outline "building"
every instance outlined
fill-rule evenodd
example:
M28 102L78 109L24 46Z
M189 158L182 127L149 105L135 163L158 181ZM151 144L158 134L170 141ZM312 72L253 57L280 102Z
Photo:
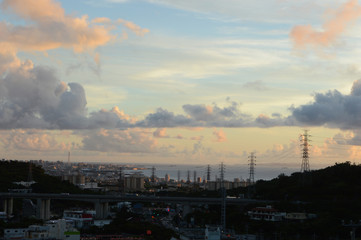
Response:
M39 225L31 225L27 228L4 229L4 240L19 239L49 239L72 240L80 240L80 232L73 228L63 219L54 220L47 223L43 226Z
M219 227L212 227L206 226L205 233L205 239L208 240L221 240L221 232Z
M91 211L75 210L65 210L63 213L63 218L68 221L71 222L73 227L79 229L85 228L91 226L93 222L93 219L95 215L95 211Z
M305 220L310 219L316 218L316 214L304 213L299 213L293 212L295 213L287 213L285 217L286 220L295 221L301 221L301 222Z
M80 174L76 174L74 175L63 175L62 178L63 181L68 181L73 184L76 185L84 185L85 183L85 176Z
M275 209L271 206L267 205L269 206L263 207L258 207L254 208L250 211L248 211L248 215L250 216L250 219L255 220L274 221L281 221L285 218L286 214L285 212L280 212L276 209Z
M124 181L125 191L131 192L140 191L144 191L144 182L145 178L144 175L138 173L134 173L124 178Z

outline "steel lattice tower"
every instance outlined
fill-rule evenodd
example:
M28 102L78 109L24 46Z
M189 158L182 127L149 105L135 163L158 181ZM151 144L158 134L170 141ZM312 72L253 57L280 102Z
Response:
M222 197L221 212L221 223L223 231L226 229L226 193L224 181L225 171L225 166L223 162L220 165L220 188Z
M310 171L309 158L309 147L311 146L309 143L310 140L309 139L310 135L308 134L308 130L304 130L304 134L299 137L301 137L300 142L301 140L302 152L302 157L301 172L306 172Z
M256 156L255 156L253 151L249 157L248 156L249 160L248 159L249 163L249 185L253 185L255 182L254 177L256 161Z

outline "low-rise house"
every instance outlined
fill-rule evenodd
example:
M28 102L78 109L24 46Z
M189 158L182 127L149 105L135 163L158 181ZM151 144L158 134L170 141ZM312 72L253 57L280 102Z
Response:
M65 210L63 213L63 218L73 223L73 227L77 228L79 229L88 227L92 225L95 214L95 211L74 210Z
M250 211L248 211L248 215L250 216L250 219L255 220L274 221L282 221L286 214L285 212L280 212L276 209L269 205L265 207L258 207L254 208Z
M50 239L69 240L80 240L80 232L73 228L67 223L65 219L60 219L58 220L54 220L47 222L44 226L38 225L31 225L27 228L4 229L4 240L23 239L42 239L46 240Z

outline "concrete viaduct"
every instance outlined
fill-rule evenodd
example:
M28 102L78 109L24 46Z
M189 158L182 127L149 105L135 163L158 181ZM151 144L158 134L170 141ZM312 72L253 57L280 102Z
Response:
M176 197L168 197L146 196L110 195L100 195L78 194L72 194L64 193L60 194L44 193L0 193L0 199L2 202L2 209L9 217L13 212L13 198L33 199L37 199L37 218L47 220L50 218L50 199L59 200L68 200L89 202L93 202L96 210L96 218L101 219L108 216L108 208L110 202L148 202L160 203L158 202L167 203L181 203L190 205L193 204L222 204L222 198L208 198ZM241 205L246 205L252 203L262 203L266 202L252 199L230 198L226 198L226 204Z

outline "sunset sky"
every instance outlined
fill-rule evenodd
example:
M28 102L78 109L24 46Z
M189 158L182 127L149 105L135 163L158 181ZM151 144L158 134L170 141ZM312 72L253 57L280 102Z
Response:
M141 0L0 0L0 150L4 159L35 159L67 161L68 150L73 161L87 161L129 163L143 163L224 164L246 164L251 151L257 156L257 164L266 166L279 165L301 167L300 135L307 128L311 136L310 161L311 170L345 161L361 163L361 25L361 6L357 0L326 0L322 1L304 0Z

